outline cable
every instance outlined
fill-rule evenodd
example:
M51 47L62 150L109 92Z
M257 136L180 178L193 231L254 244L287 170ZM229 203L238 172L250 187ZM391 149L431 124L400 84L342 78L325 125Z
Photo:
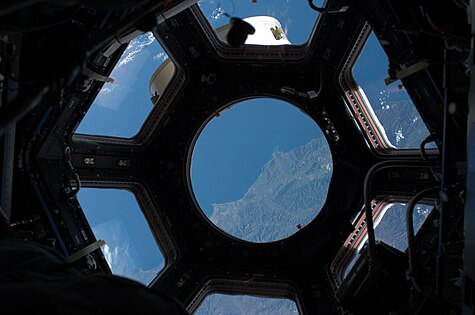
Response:
M422 141L420 145L420 149L423 160L427 160L428 156L425 150L425 145L428 143L432 142L436 140L436 136L434 134L430 134Z
M320 71L319 75L320 73L319 80L320 78L319 87L318 91L316 91L316 95L313 97L315 97L319 96L322 90L323 86L323 63L320 67Z
M71 160L71 150L69 146L65 148L64 156L64 160L66 164L68 170L69 176L70 174L73 178L76 184L76 188L72 190L68 193L68 197L71 199L76 197L79 192L81 188L81 183L79 175L78 175L73 166Z
M469 4L465 3L465 1L461 0L452 0L453 2L458 8L464 10L462 11L467 11Z
M374 166L370 168L365 178L364 185L364 204L365 216L368 239L369 270L370 273L374 269L376 260L376 245L374 228L372 216L371 199L371 186L373 178L376 173L385 169L392 168L417 168L424 167L424 165L416 165L410 162L407 163L407 164L402 161L384 161L374 165Z
M311 8L316 11L320 13L326 12L325 11L325 9L320 7L317 7L313 2L313 0L308 0L308 3L310 7Z
M97 51L103 48L110 40L112 34L120 33L125 29L151 12L156 10L162 3L150 2L135 10L135 12L129 16L122 19L104 30L91 40L92 44L86 51L80 63L66 76L56 79L55 83L60 87L64 85L64 81L67 81L75 75L75 71L79 73L84 61ZM21 95L0 109L0 135L2 135L8 125L15 123L21 119L43 101L46 96L52 89L52 85L47 85L37 91L30 93L26 96ZM1 14L5 14L37 2L38 1L31 1L25 4L16 6L12 6L0 12Z
M406 227L408 242L408 249L409 271L409 276L415 289L419 292L422 291L416 280L418 274L417 267L415 261L415 239L413 221L413 211L417 203L425 196L438 190L440 190L440 186L435 186L424 190L416 194L410 201L407 207L406 212Z
M364 185L364 203L365 217L368 239L369 268L369 271L373 269L373 265L376 258L375 247L375 235L373 222L372 217L372 210L371 205L370 192L372 180L376 172L380 170L379 166L383 163L387 165L388 161L384 161L373 166L368 172L365 178Z
M0 16L4 16L13 13L17 11L25 10L25 9L38 3L43 2L43 0L31 0L27 1L22 1L18 3L12 4L8 6L6 6L0 9Z

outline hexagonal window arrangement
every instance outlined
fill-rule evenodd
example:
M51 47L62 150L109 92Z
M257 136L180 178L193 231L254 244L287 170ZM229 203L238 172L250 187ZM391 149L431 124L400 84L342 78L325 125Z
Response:
M348 74L346 80L349 87L346 88L350 103L353 108L353 113L355 120L360 121L362 131L366 132L370 143L376 148L385 148L389 151L403 149L418 149L421 142L430 134L400 79L387 85L384 81L388 76L388 58L375 35L371 32L360 54L355 61L350 74ZM429 143L426 148L435 148L435 143Z
M299 314L298 306L293 300L286 298L279 298L261 297L246 295L232 295L217 293L213 293L207 296L206 296L194 314L197 315L225 314L233 314L237 315L252 314L280 314L284 315L293 314Z
M107 136L126 138L131 138L137 134L170 81L175 71L174 65L152 33L148 32L133 39L125 50L109 76L113 79L114 83L105 83L77 128L76 133L92 135Z
M255 33L249 36L245 44L264 45L287 45L292 44L297 45L306 43L313 31L319 13L311 9L307 1L293 0L267 0L249 1L221 0L201 0L197 3L213 29L215 29L219 39L226 43L226 36L230 28L230 17L235 17L243 19L254 27ZM317 0L313 3L321 8L323 1L321 0Z
M78 199L91 228L96 238L104 240L106 244L101 249L111 269L112 273L118 275L133 279L147 285L152 281L165 266L165 260L163 255L133 193L123 189L112 189L82 188L78 195Z
M217 227L226 233L242 240L261 243L276 241L290 236L311 222L318 214L325 203L333 169L332 158L328 143L322 131L315 121L295 106L280 100L269 98L258 98L240 102L215 113L197 136L190 162L191 188L195 198L204 215Z

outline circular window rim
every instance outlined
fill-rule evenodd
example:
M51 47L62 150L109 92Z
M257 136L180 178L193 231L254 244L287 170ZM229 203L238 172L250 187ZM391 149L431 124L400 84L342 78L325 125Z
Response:
M209 114L199 125L192 138L187 150L185 166L186 189L199 216L204 221L207 226L220 235L235 242L239 242L247 245L264 246L280 243L298 235L312 223L317 220L320 216L327 203L328 193L332 185L331 184L333 180L333 171L327 190L327 196L320 210L313 219L300 229L285 237L276 240L265 242L255 242L243 239L233 235L225 231L213 223L205 213L196 199L191 180L191 168L193 154L196 143L203 130L212 119L216 117L216 113L220 113L224 110L230 109L243 102L255 99L262 99L269 98L284 102L300 111L313 121L322 133L330 150L331 161L334 168L334 156L330 142L327 137L324 130L319 122L315 119L300 105L294 101L270 94L263 94L240 97L226 102L216 110Z

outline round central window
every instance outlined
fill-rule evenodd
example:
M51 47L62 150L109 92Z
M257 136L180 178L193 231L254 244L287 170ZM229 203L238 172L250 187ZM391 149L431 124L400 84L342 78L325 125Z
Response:
M318 125L307 115L295 106L283 101L269 98L260 98L243 101L216 113L203 128L197 139L192 152L190 171L192 190L196 200L203 213L217 227L226 233L242 240L260 243L271 242L287 238L308 224L317 216L325 202L332 173L332 157L327 141Z

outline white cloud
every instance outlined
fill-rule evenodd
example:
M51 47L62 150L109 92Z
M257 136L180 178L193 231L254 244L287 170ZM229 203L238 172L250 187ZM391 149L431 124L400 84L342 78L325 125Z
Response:
M221 18L225 14L224 10L220 7L217 7L212 11L210 17L209 15L209 19L213 20L217 20Z
M117 76L114 83L106 83L100 91L96 98L95 102L101 107L106 108L112 110L119 110L122 100L125 96L125 91L127 91L127 87L125 90L121 89L122 84L119 84L124 80Z
M109 94L113 92L117 89L118 85L117 83L106 83L102 88L99 93L99 95L104 95Z
M110 251L110 247L106 244L102 247L102 251L105 258L110 268L112 269L112 255Z
M399 144L401 140L405 138L403 134L401 129L399 129L399 131L398 129L396 133L395 131L396 140L396 144Z
M136 56L145 48L156 40L154 36L151 32L148 32L132 40L124 52L116 67L117 68L127 64L132 61L133 61Z
M158 55L153 56L153 59L158 61L159 63L163 63L167 58L168 60L168 56L165 52L161 52L157 54Z
M155 40L155 39L152 33L148 33L138 37L131 42L116 66L110 76L114 79L114 83L105 83L95 100L98 106L112 110L119 110L123 100L128 93L132 92L131 87L141 67L145 61L141 55L143 55L143 50Z
M141 72L146 62L152 58L160 64L168 58L166 53L159 50L161 48L153 46L154 49L146 48L157 40L152 33L148 32L132 40L129 44L110 76L114 79L114 83L105 83L95 101L98 106L111 110L120 110L126 96L134 92L133 85L141 76Z
M134 275L133 274L137 268L137 266L135 259L137 256L130 247L130 239L128 235L127 230L123 222L116 219L99 224L92 228L97 239L104 239L106 243L102 248L105 257L113 273L126 276Z
M140 261L137 251L128 235L126 225L122 221L115 219L93 226L93 232L97 239L102 239L106 241L106 243L101 249L107 262L113 273L139 281L147 286L163 267L163 260L157 261L158 265L156 267L149 269L144 269Z

